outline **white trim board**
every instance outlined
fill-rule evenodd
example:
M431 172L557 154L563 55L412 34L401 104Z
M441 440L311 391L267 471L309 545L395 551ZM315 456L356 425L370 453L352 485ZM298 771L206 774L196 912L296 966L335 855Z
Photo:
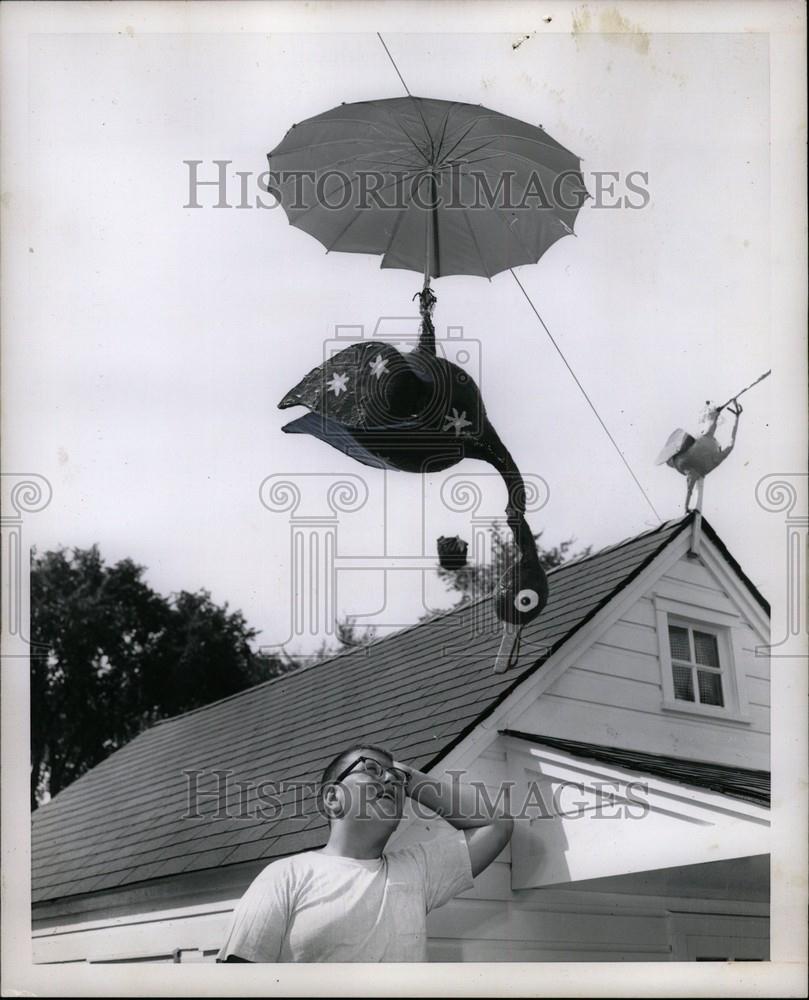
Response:
M524 889L764 854L770 853L770 812L765 806L624 767L586 760L565 751L507 736L508 772L513 785L512 812L517 817L511 845L512 889Z

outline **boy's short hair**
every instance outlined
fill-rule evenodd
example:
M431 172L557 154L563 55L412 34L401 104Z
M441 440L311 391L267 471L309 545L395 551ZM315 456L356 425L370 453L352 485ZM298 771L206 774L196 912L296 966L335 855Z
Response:
M394 758L392 753L388 750L368 742L358 742L340 752L326 767L321 777L320 788L321 792L329 784L335 780L348 764L350 757L362 750L369 750L387 756L392 763Z
M348 765L351 757L362 750L370 750L388 757L392 762L394 758L392 753L388 750L368 742L359 742L340 752L327 766L322 775L317 797L318 812L322 815L326 815L330 827L332 823L332 818L326 811L324 807L323 796L324 791Z

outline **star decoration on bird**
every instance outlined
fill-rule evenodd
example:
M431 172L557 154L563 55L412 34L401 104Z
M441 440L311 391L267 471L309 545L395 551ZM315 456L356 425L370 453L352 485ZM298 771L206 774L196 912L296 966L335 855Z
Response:
M349 375L335 372L327 386L328 390L334 392L335 397L339 397L340 393L346 391L347 386L349 379Z
M466 410L459 415L458 410L453 407L451 417L448 413L445 417L445 425L442 430L446 431L451 429L455 430L456 437L459 437L465 427L472 426L472 422L466 419Z
M378 380L382 374L386 373L387 367L387 359L383 359L379 353L374 361L369 363L369 365L371 372Z

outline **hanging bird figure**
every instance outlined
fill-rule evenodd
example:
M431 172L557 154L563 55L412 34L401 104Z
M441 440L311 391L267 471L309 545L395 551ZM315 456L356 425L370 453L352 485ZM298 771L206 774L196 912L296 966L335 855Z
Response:
M519 469L489 420L477 385L462 368L437 355L432 314L436 299L428 286L419 294L421 322L418 346L406 355L385 342L365 341L341 350L305 376L279 403L281 410L302 404L311 412L282 427L286 433L303 433L312 435L368 466L418 473L440 472L469 457L490 463L501 475L508 490L507 521L514 536L518 557L501 581L494 596L497 616L517 629L537 617L547 602L548 588L532 534L525 518L525 486Z

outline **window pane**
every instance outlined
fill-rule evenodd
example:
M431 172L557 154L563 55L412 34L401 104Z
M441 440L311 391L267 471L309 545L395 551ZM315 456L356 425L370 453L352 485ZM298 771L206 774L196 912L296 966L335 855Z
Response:
M700 670L697 671L700 703L719 706L724 706L721 679L721 674Z
M669 626L669 633L671 654L672 658L687 661L691 661L689 642L688 629L683 627L673 626Z
M675 698L680 700L695 701L693 685L692 672L690 668L672 664Z
M703 633L695 630L694 635L695 655L697 663L709 666L719 667L719 661L717 640L715 635L707 633Z

